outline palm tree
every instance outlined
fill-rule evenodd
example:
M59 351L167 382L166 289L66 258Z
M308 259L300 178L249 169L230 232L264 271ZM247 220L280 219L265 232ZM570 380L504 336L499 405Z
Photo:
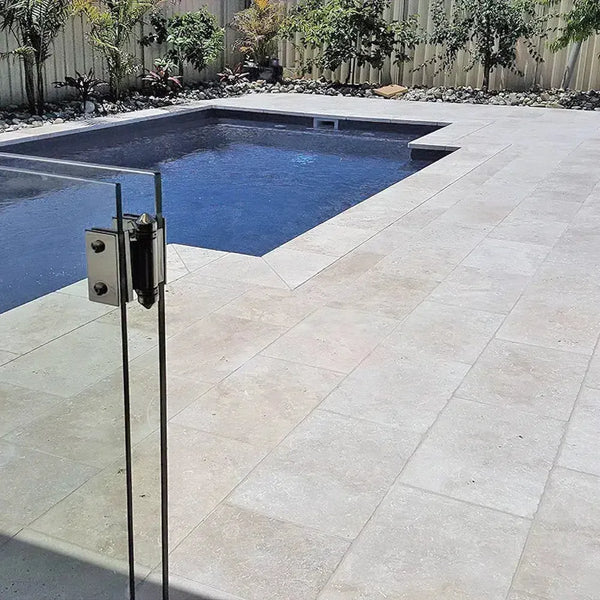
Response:
M72 0L0 0L0 30L8 30L13 34L18 47L10 53L19 56L23 64L25 80L25 88L30 111L43 114L45 89L43 68L45 62L51 55L51 49L52 43L62 28L70 12Z
M117 100L122 94L125 77L139 68L135 57L128 50L131 36L138 31L138 27L143 21L144 16L153 10L165 0L75 0L76 10L84 14L87 18L90 29L88 37L92 46L104 55L108 72L111 96Z

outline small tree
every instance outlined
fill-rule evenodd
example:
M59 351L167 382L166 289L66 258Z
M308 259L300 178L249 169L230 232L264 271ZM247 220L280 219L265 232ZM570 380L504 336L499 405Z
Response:
M503 67L522 75L516 65L516 46L518 41L523 41L532 58L538 62L542 60L533 43L531 38L543 36L547 17L537 13L535 0L455 0L449 17L447 16L443 0L435 0L430 9L433 23L433 32L428 38L428 42L442 47L442 51L424 64L438 63L441 67L436 73L444 69L449 69L454 65L459 51L464 50L472 57L465 67L466 72L481 64L483 68L483 89L488 90L491 74L497 67Z
M239 50L247 60L252 60L258 67L268 66L268 61L277 51L277 41L284 18L284 4L276 0L252 0L252 4L247 8L235 14L230 25L242 35L234 44L234 49Z
M572 42L581 42L595 34L600 33L600 2L597 0L574 0L573 8L564 14L565 24L559 31L559 36L551 45L552 50L557 50L566 47Z
M175 63L179 69L180 76L183 76L183 67L186 62L192 65L197 71L201 71L217 58L223 49L224 35L224 29L218 26L216 18L205 8L201 8L199 11L176 15L167 18L159 13L154 13L151 17L150 22L154 31L140 39L141 44L147 46L153 44L167 44L167 50L165 58Z
M51 49L52 43L64 25L71 8L72 0L0 0L0 30L9 30L13 35L18 45L11 53L19 57L23 64L25 87L30 112L43 114L45 95L45 86L43 69L45 61L51 56Z
M126 76L137 71L139 66L135 57L127 50L132 36L146 15L160 4L163 0L75 0L76 9L87 17L90 26L89 39L93 47L103 54L105 59L109 76L109 85L111 96L116 99L121 97L123 90L123 83Z
M385 59L395 54L395 64L408 60L407 50L414 48L418 40L416 16L411 16L405 21L387 21L384 17L384 12L390 5L391 0L305 0L291 9L284 28L285 37L292 38L299 34L301 50L309 48L314 51L313 57L307 60L302 56L303 70L309 69L315 66L320 69L334 70L343 64L349 63L348 81L353 80L356 69L367 64L378 70L382 69Z

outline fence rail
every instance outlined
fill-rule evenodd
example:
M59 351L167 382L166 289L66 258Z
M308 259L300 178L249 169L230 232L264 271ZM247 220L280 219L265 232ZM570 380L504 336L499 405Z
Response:
M87 43L85 22L81 16L74 16L67 24L55 43L52 56L47 63L45 71L49 100L63 97L70 92L63 89L54 89L52 82L62 80L65 76L93 68L97 76L106 76L102 59ZM419 46L410 62L396 65L389 59L380 73L367 67L360 70L359 82L401 83L407 85L481 85L482 71L476 68L469 72L464 71L465 57L460 55L452 71L435 75L433 67L414 69L433 55L432 47ZM547 41L541 41L538 48L545 61L539 64L532 60L524 48L518 48L518 66L523 73L522 77L505 70L499 70L492 75L491 86L520 90L536 85L543 87L560 87L568 57L568 48L555 53L549 51ZM598 56L600 52L600 36L596 36L584 42L570 87L585 90L600 88L600 68ZM22 69L17 57L0 59L0 106L23 104L25 100ZM217 18L221 26L227 26L233 15L245 5L245 0L171 0L165 10L170 13L191 11L205 5ZM422 29L431 30L429 9L430 0L393 0L386 16L390 19L398 19L417 13ZM230 48L236 35L227 27L225 50L218 61L201 74L188 70L185 74L187 80L213 78L222 67L235 61ZM149 68L162 51L159 47L143 48L137 41L145 31L141 26L139 33L130 48L144 68ZM297 69L298 51L291 42L280 43L280 57L289 74ZM0 52L7 52L16 46L9 33L0 34ZM343 67L334 73L323 73L328 77L345 80L347 69ZM566 11L572 4L572 0L560 0L560 12ZM128 83L135 85L140 80L133 76ZM298 0L283 0L290 6ZM452 0L445 0L447 8L451 6ZM315 70L312 75L319 76L323 74Z

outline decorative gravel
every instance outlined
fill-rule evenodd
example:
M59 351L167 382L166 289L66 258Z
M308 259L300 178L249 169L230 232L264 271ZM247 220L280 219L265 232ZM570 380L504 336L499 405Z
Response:
M47 104L47 111L43 116L31 115L24 107L10 106L0 110L0 132L40 126L44 124L87 119L92 117L186 103L193 101L231 97L257 93L297 93L336 96L377 97L372 90L378 86L370 84L351 86L335 84L322 80L287 80L281 83L273 84L262 82L243 82L232 84L209 82L188 86L175 95L164 97L158 97L135 91L122 100L115 102L104 99L92 99L85 113L81 102L73 100ZM471 87L416 87L410 89L404 94L390 101L406 100L413 101L502 105L559 108L578 110L600 110L600 92L593 91L585 92L559 89L520 91L493 91L487 92Z

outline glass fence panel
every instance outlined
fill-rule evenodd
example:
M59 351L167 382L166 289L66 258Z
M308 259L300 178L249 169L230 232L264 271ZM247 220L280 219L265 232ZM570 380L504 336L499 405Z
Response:
M122 308L88 300L85 230L95 227L119 229L122 197L124 212L157 214L157 175L148 172L24 157L0 152L0 416L0 595L22 598L128 598L135 595L134 585L150 575L159 589L162 581L161 478L161 408L159 356L159 306L147 309L134 301Z

